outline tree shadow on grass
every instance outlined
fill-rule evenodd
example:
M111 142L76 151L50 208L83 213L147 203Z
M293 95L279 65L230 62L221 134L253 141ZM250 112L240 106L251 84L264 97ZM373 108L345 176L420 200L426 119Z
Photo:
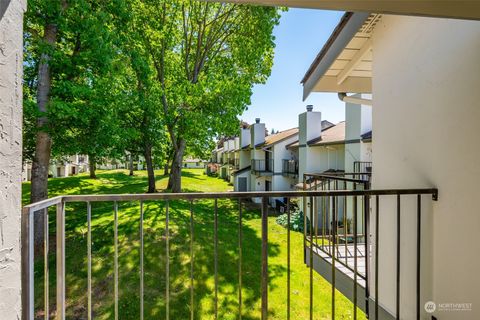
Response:
M191 306L190 275L191 262L190 251L190 208L193 208L193 260L194 296L193 309L195 319L214 318L214 200L203 200L192 203L185 201L170 201L170 244L169 248L170 286L170 319L186 319L190 317ZM152 201L144 203L144 313L146 319L166 318L166 263L165 202ZM114 313L114 255L113 202L92 203L92 268L93 306L95 319L111 319ZM140 252L139 221L140 214L138 202L123 202L119 204L118 219L119 312L122 319L138 319L140 311ZM238 292L239 288L238 257L238 203L230 200L218 200L218 319L238 319ZM67 319L85 319L87 314L87 229L85 204L68 204L66 211L66 257ZM260 318L261 292L261 239L259 231L247 225L247 221L260 218L259 211L249 209L243 212L242 243L242 294L243 300L242 313L243 319L256 319ZM50 273L51 311L54 312L55 282L55 266L54 247L50 259ZM269 268L269 282L285 273L286 267L272 264ZM269 243L269 257L277 256L280 250L278 245ZM41 311L43 295L39 286L36 296L36 308ZM42 266L40 260L36 264L36 283L41 283ZM50 224L55 225L52 218Z

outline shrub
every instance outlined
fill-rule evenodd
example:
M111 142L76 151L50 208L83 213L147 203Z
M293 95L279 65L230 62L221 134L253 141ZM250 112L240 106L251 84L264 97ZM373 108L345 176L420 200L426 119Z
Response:
M294 231L303 232L304 230L304 216L302 211L297 211L292 213L291 212L290 221L290 230ZM288 216L286 213L281 215L276 218L276 223L286 228L288 227ZM309 222L307 218L307 228L309 228Z

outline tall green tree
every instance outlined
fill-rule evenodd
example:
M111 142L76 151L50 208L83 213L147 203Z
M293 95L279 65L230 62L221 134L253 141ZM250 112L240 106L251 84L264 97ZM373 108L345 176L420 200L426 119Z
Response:
M144 44L144 35L143 24L149 23L142 14L144 9L143 1L131 1L125 3L115 22L117 32L121 40L121 48L119 52L129 63L128 72L124 73L127 85L125 91L128 104L124 104L121 113L121 124L126 133L123 137L126 151L131 155L142 155L145 160L148 176L148 193L156 192L154 167L163 157L160 151L164 150L167 140L163 116L160 110L159 86L154 80L154 68Z
M52 151L66 149L63 140L71 144L76 140L59 139L57 144L52 137L65 137L73 132L69 127L73 123L58 120L75 117L76 112L85 110L86 102L91 100L97 76L106 74L110 67L115 53L111 40L110 20L115 6L109 2L89 0L30 0L25 18L24 38L25 48L24 70L25 86L25 102L26 108L25 121L27 134L26 139L33 139L25 143L27 154L32 160L31 203L44 199L48 196L48 172ZM42 215L37 215L35 220L37 243L43 238Z
M174 192L181 192L181 179L182 161L187 147L200 145L220 134L230 133L237 129L238 123L237 116L241 114L249 103L253 85L266 82L273 64L274 44L273 29L279 20L279 11L274 8L185 0L177 1L142 1L137 3L142 15L149 23L134 27L144 29L144 46L148 52L155 69L155 79L159 86L161 109L173 152L171 169L168 186Z

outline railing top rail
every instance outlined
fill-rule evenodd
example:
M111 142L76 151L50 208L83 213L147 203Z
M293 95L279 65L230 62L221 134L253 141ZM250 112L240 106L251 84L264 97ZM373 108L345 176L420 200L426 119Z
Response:
M363 196L386 195L406 195L431 194L435 199L439 191L434 188L419 188L417 189L388 189L366 190L337 190L315 191L280 191L258 192L231 192L209 193L165 193L143 194L119 194L97 195L70 195L60 196L29 205L25 206L24 209L30 212L43 209L61 202L83 202L128 201L178 200L216 199L234 199L245 198L268 197L299 197L342 196Z
M50 198L31 204L27 205L23 207L23 210L27 210L30 212L44 209L57 204L61 203L63 200L64 196L55 196L57 197Z
M370 175L373 173L369 172L325 172L323 173L304 173L304 175L311 176L351 176L366 175Z
M368 183L368 181L367 180L352 178L348 178L341 175L321 174L309 175L311 174L304 174L304 177L309 177L322 178L334 180L344 181L349 182L364 183ZM357 175L362 175L359 173L357 173Z

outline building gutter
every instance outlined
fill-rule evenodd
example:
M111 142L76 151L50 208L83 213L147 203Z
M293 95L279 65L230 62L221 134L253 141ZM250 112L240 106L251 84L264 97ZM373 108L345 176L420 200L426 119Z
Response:
M342 101L347 103L351 103L361 105L365 105L372 106L373 102L371 99L360 98L351 96L347 96L347 94L345 93L339 92L338 94L338 98Z
M307 98L315 86L342 51L352 39L366 20L370 15L370 13L360 12L346 12L327 41L315 59L303 78L301 82L303 85L303 101Z

